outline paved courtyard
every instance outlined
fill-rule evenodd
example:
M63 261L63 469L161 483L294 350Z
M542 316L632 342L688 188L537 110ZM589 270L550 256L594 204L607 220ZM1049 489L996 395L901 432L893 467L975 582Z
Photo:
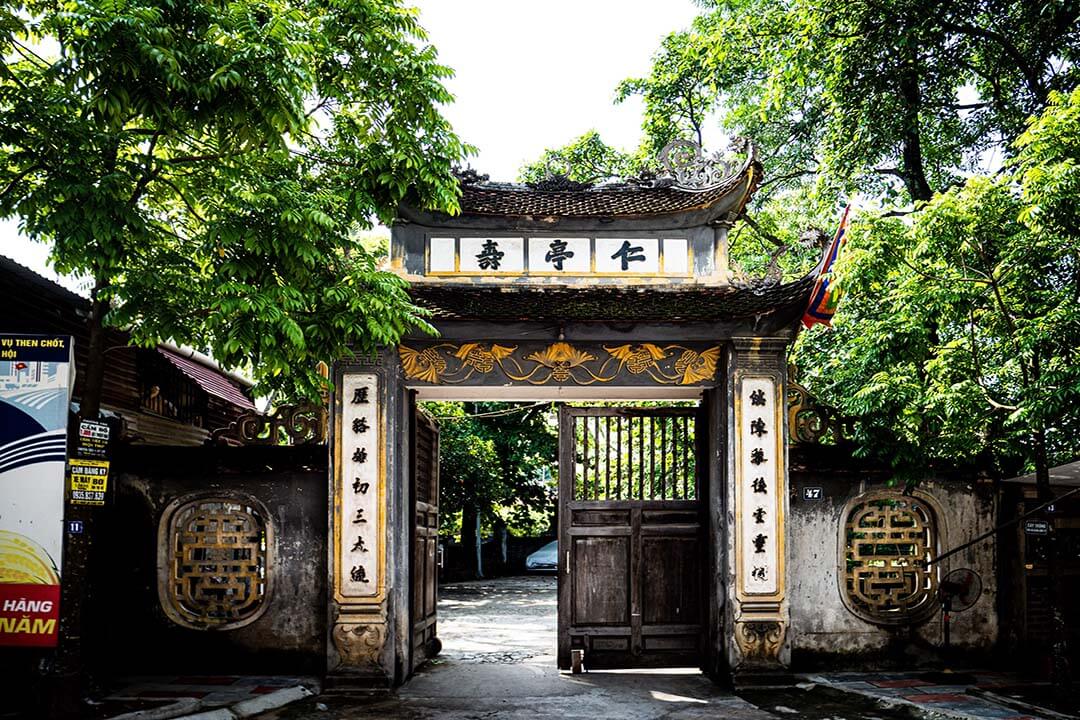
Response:
M867 698L818 687L756 690L738 695L715 684L693 669L591 672L578 675L560 673L555 666L556 578L552 576L506 578L450 585L441 588L439 633L444 643L443 653L396 693L382 697L349 701L325 697L315 698L261 717L267 720L420 720L435 718L450 720L619 719L623 720L720 718L755 720L761 718L794 717L845 720L878 720L921 717L909 708L889 708Z

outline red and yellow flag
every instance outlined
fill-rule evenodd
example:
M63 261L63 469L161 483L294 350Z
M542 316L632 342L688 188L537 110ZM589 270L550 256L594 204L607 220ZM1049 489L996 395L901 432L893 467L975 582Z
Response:
M834 264L841 250L846 242L850 204L844 210L840 224L824 260L813 290L809 304L802 320L805 327L809 328L818 323L830 326L841 296L841 289L831 282L831 272Z

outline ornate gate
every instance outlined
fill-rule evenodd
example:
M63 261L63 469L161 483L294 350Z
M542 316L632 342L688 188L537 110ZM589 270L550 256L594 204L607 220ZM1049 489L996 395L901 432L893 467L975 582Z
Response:
M707 614L702 580L708 560L703 534L705 489L699 425L701 415L698 408L563 408L560 413L559 612L558 666L569 668L572 650L582 650L588 667L700 666L703 658L703 627Z
M412 656L412 669L439 652L441 644L437 637L437 593L438 573L439 435L437 425L427 414L419 410L413 401L412 406L413 427L411 471L413 498L412 529L412 556L413 566L411 596Z

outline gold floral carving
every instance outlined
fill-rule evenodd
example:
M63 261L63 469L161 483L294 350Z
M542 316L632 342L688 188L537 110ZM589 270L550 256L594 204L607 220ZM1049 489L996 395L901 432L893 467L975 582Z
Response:
M754 620L756 621L737 622L735 635L737 644L745 662L779 662L779 655L784 636L784 624L778 621L764 620Z
M695 349L676 344L660 345L651 343L629 344L584 350L562 340L539 349L521 350L516 346L472 342L463 344L439 343L424 347L398 346L405 378L436 384L460 384L479 376L497 373L512 381L536 385L553 384L586 385L611 382L620 377L647 376L655 383L665 385L693 385L710 381L715 375L722 348Z
M525 359L534 361L550 370L549 377L557 383L564 383L572 379L577 380L573 370L581 368L593 379L587 382L598 381L605 382L611 380L595 375L585 364L596 359L593 355L576 349L566 342L557 342L543 350L529 354ZM509 376L513 379L531 381L533 372L521 377Z
M343 665L357 666L377 664L379 655L383 646L383 627L379 625L367 624L339 623L334 627L332 636Z

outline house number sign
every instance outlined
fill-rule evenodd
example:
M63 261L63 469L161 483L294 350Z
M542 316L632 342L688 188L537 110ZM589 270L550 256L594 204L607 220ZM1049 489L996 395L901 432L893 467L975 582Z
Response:
M782 508L777 480L782 461L782 446L777 440L778 436L775 382L772 378L747 378L742 379L740 394L740 416L738 432L739 496L740 588L745 595L775 595L779 590L779 557L782 526L778 516Z
M428 241L428 273L432 275L534 275L545 276L582 275L634 276L689 276L691 268L688 240L684 238L557 237L556 237L431 237Z
M345 375L343 382L340 467L338 492L340 500L339 533L339 592L346 597L368 597L378 595L382 533L379 499L382 495L380 465L381 431L379 423L379 378L374 373Z

